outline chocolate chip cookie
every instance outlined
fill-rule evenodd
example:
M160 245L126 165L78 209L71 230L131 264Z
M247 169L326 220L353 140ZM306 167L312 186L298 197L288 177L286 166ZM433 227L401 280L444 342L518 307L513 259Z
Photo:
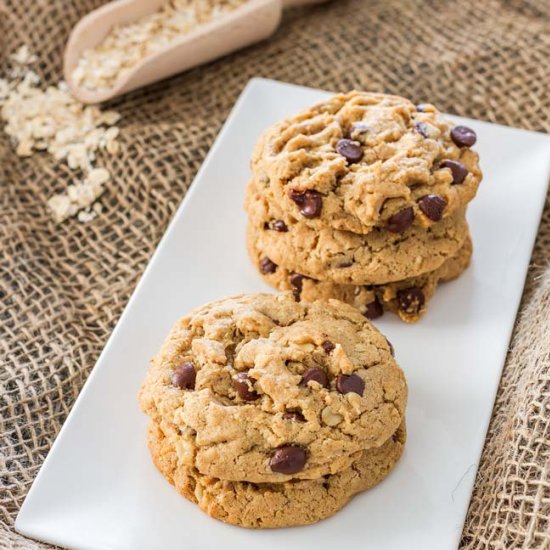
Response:
M275 203L295 218L315 227L324 226L360 233L368 233L375 227L399 234L412 225L429 227L463 209L475 195L482 176L477 155L471 148L476 142L475 132L467 127L454 125L443 117L433 105L416 106L406 99L397 96L354 91L336 95L323 102L268 129L257 143L252 160L253 175L269 202Z
M299 479L314 479L343 471L359 459L363 451L383 445L403 421L407 392L404 376L394 359L389 343L357 309L336 300L308 303L295 301L291 292L278 295L241 295L213 302L197 309L176 323L158 355L154 359L140 393L140 404L176 450L179 463L204 475L228 481L245 481L257 483L279 483Z
M329 226L313 227L284 211L276 203L270 202L258 189L254 180L249 183L245 204L249 220L248 237L262 258L264 265L261 270L264 275L274 270L279 265L317 280L330 280L338 284L358 285L373 284L385 284L413 277L436 270L449 258L453 257L463 245L468 235L468 229L464 209L457 210L454 214L427 228L416 225L410 226L402 233L392 233L376 227L366 234L361 234L335 229Z
M461 275L468 266L472 253L472 242L469 237L456 255L449 258L436 270L419 276L383 285L350 285L338 284L328 280L318 280L290 270L281 265L277 265L266 257L256 248L254 239L249 237L249 253L254 263L266 282L280 290L292 290L296 300L314 301L334 298L350 304L357 308L369 319L376 319L383 315L385 309L396 313L405 322L416 322L426 310L429 299L433 296L439 283L449 281Z
M363 451L349 467L335 474L329 474L314 480L302 480L283 483L253 483L242 481L228 481L203 475L181 458L173 439L166 436L157 423L151 422L149 427L148 444L155 464L168 481L184 496L196 504L210 516L228 523L249 528L274 528L310 524L331 516L345 505L357 493L369 489L387 476L401 456L406 436L404 424L380 447Z

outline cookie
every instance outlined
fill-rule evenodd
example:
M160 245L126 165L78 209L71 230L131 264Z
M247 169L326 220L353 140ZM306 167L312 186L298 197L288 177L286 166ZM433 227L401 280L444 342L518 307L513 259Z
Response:
M257 190L255 182L251 181L247 190L246 205L249 220L248 237L265 260L318 280L330 280L339 284L363 285L368 284L384 284L417 276L437 269L449 258L455 255L465 242L468 232L464 209L458 211L430 227L411 226L403 234L394 234L382 229L374 228L369 234L359 234L327 227L314 228L280 209L277 205L271 203Z
M266 528L287 527L314 523L332 515L342 508L353 496L374 486L386 477L400 458L405 444L406 432L404 424L380 447L362 452L349 468L335 474L330 474L314 480L304 480L281 483L254 483L238 481L226 481L203 475L180 459L172 440L164 434L157 424L152 422L149 427L148 443L154 462L162 474L185 497L196 504L210 516L230 524L251 528Z
M437 270L415 277L384 285L341 285L328 280L317 280L289 270L281 265L271 265L266 269L265 259L255 246L253 239L249 239L249 253L254 263L267 283L280 290L292 290L296 300L314 301L334 298L350 304L357 308L368 318L372 320L381 316L386 309L396 313L405 322L416 322L425 311L429 300L435 293L438 283L449 281L458 277L468 267L472 253L472 242L469 237L455 256L448 258Z
M226 480L281 483L293 479L314 479L349 468L363 450L382 445L403 421L407 391L403 373L396 363L387 339L355 308L337 301L297 303L290 292L278 295L262 294L236 296L213 302L195 310L175 324L160 352L154 359L140 393L141 407L173 443L181 462L205 475Z
M346 94L338 94L319 104L275 125L264 133L255 147L252 162L252 171L268 201L279 205L282 210L314 227L323 226L360 233L369 233L375 226L399 234L411 225L429 227L463 209L475 196L482 176L479 166L477 153L469 148L476 142L475 132L463 126L456 126L444 119L433 105L416 106L408 100L397 96L354 91Z

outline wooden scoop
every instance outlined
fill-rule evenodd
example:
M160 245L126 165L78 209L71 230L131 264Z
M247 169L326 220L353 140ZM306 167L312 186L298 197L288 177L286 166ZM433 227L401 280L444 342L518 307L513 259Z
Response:
M83 51L95 47L103 41L114 26L132 23L157 11L165 4L166 0L116 0L93 11L80 20L73 30L67 44L64 56L64 75L72 93L76 98L85 103L99 103L212 60L268 37L274 32L280 23L283 8L309 4L320 3L327 0L250 0L228 14L199 26L196 30L186 33L163 49L143 59L116 81L110 89L94 91L75 85L71 77Z

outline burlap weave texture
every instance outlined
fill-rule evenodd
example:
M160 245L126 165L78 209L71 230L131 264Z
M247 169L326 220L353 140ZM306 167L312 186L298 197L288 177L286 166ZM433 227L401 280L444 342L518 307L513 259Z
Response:
M325 6L296 10L286 16L280 31L269 41L113 102L123 116L120 155L101 160L116 177L101 200L105 210L97 220L84 225L72 220L56 227L45 207L46 199L67 186L71 173L44 155L19 160L4 134L0 134L0 548L36 548L41 546L13 533L14 518L40 466L175 209L185 193L231 107L250 76L263 76L331 90L363 89L396 93L420 102L429 100L445 111L538 131L550 131L550 2L545 0L511 1L462 1L334 0ZM500 388L463 535L462 549L550 548L550 255L550 205L547 201L522 304ZM103 2L98 0L0 0L0 78L5 69L7 54L25 42L39 56L38 73L47 82L56 83L61 75L62 49L72 25L87 12Z

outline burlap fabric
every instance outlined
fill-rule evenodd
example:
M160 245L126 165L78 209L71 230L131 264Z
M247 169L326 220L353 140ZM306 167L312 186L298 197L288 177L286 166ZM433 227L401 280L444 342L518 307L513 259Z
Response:
M65 187L71 175L45 155L19 160L4 135L0 137L0 548L41 547L13 533L13 523L19 507L73 403L167 225L240 91L249 78L257 75L333 90L362 89L397 93L419 101L430 101L447 111L539 131L549 131L550 85L550 3L544 0L516 1L409 2L374 0L334 0L329 5L290 12L278 33L269 41L119 100L113 104L123 115L120 155L103 161L117 177L102 201L106 211L87 226L72 220L56 228L45 207L46 198ZM463 534L462 549L550 548L550 335L550 204L546 207L524 296ZM72 25L101 0L0 0L0 69L5 68L6 54L25 42L40 58L38 72L49 83L60 79L62 49Z

